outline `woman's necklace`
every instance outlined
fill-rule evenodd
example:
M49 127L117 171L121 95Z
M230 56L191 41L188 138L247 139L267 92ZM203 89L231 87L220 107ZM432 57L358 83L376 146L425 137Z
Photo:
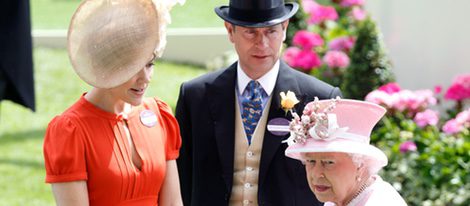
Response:
M364 182L360 187L359 189L351 199L345 204L347 206L350 202L351 204L351 201L358 197L370 184L371 183L370 178Z

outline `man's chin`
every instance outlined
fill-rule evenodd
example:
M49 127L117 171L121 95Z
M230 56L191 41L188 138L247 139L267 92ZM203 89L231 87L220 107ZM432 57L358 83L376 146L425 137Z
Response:
M268 70L272 68L274 64L272 60L273 59L267 58L263 59L253 59L253 61L251 62L253 62L252 66L258 68L265 70Z

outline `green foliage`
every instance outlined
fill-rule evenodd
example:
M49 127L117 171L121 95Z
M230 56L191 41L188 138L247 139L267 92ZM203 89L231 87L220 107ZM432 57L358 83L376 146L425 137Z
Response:
M296 31L302 30L306 29L308 25L307 24L306 22L307 14L303 12L301 12L302 10L301 0L286 0L286 2L295 2L299 4L299 12L297 12L294 16L290 18L288 27L287 32L287 34L285 42L292 42L292 39L295 34Z
M434 126L419 127L411 120L399 113L396 113L388 115L383 119L374 132L371 137L371 143L378 147L387 154L390 164L381 171L381 176L392 184L402 195L409 205L423 205L444 206L449 205L460 206L469 205L470 201L470 164L470 134L468 130L452 136L443 134ZM417 150L405 152L400 150L400 145L406 141L412 141L416 143Z
M376 23L369 18L361 22L358 28L358 31L356 43L351 53L351 64L344 75L341 87L343 94L346 98L359 99L364 99L369 92L387 83L394 81L394 76L391 70L392 66L390 61L386 55L381 35L377 28Z

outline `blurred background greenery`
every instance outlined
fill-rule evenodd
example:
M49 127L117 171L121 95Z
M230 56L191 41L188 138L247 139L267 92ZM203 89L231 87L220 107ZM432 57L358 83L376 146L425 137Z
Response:
M172 23L169 27L173 28L200 27L223 27L223 22L213 11L216 6L228 4L228 0L186 0L185 6L175 6L172 12ZM74 11L81 1L79 0L30 0L31 8L32 25L33 29L64 29L68 28L69 23Z
M90 89L73 71L68 59L66 50L39 47L35 47L33 52L34 58L36 104L37 112L33 112L9 101L1 101L0 107L0 206L31 205L53 205L54 201L49 185L44 182L45 172L42 150L43 136L48 123L54 116L61 113L78 99L82 93ZM153 80L146 96L158 96L174 108L175 106L180 84L184 81L191 79L206 72L204 68L183 64L157 61ZM81 1L77 0L30 0L31 10L32 29L67 29L72 14ZM198 27L219 27L223 25L221 20L213 13L213 8L218 5L227 4L228 0L188 0L184 6L176 6L172 12L173 22L169 28Z

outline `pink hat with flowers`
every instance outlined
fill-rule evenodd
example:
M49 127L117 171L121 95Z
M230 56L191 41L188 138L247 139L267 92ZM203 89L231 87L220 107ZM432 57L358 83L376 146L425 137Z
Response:
M386 165L388 161L385 154L379 149L370 144L370 135L373 128L378 121L382 118L386 111L386 109L376 104L368 102L355 100L343 99L320 100L316 99L306 105L301 116L293 112L293 119L290 123L289 128L291 136L285 141L289 145L285 152L285 155L295 159L302 160L301 153L322 152L338 152L365 155L376 161L382 167Z

